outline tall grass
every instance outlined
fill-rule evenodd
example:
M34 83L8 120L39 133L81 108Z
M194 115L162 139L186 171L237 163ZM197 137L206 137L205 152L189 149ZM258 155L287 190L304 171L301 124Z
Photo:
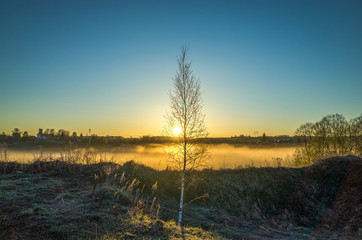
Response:
M3 171L5 175L8 165L9 159L9 155L7 150L7 146L6 143L4 143L0 145L0 162L4 163L3 166Z

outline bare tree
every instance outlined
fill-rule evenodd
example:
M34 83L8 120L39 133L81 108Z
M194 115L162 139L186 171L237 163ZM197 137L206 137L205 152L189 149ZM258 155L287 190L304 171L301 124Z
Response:
M177 58L178 69L173 80L173 90L170 91L170 112L166 113L167 126L165 129L165 134L169 136L174 134L178 135L178 142L172 152L169 153L170 158L182 171L180 201L179 210L178 225L181 226L184 203L185 176L186 171L200 167L204 163L207 152L207 144L201 144L198 139L207 137L208 133L204 123L205 116L202 109L203 105L202 93L200 89L200 83L198 79L196 79L191 70L191 62L187 62L187 57L188 47L183 45L181 48L181 55Z
M349 121L348 122L342 114L334 114L332 115L328 115L324 117L319 121L315 123L307 123L300 126L295 132L296 136L303 137L304 141L304 147L297 147L294 156L294 158L297 165L311 164L320 159L332 156L342 156L350 154L361 155L362 153L362 115Z
M14 128L13 132L12 130L13 134L20 134L21 132L19 128Z
M27 131L24 131L23 134L23 136L21 137L25 138L29 137L29 135Z
M349 125L349 132L348 130L349 138L348 147L350 152L352 152L354 149L354 154L361 156L362 156L362 114L360 114L360 116L350 120Z
M313 134L313 129L314 125L315 124L307 122L309 123L302 124L296 131L294 135L303 137L304 149L300 149L302 150L300 151L304 153L300 156L298 157L304 157L307 159L301 160L303 159L298 159L299 162L306 162L309 164L311 163L312 153L311 142Z

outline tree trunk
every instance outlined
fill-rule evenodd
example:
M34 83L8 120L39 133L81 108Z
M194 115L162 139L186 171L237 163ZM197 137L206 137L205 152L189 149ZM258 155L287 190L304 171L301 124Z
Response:
M179 213L178 226L181 226L182 219L183 209L183 203L184 191L185 175L185 170L183 170L182 180L181 189L180 204L179 209Z
M179 213L178 226L181 226L183 210L183 206L184 190L185 180L186 162L186 137L184 137L184 158L183 171L182 176L181 191L180 200Z

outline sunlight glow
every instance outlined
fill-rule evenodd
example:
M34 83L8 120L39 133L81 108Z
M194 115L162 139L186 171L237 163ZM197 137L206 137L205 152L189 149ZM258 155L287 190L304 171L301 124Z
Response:
M175 135L179 135L182 131L183 130L179 127L175 127L173 130L173 132Z

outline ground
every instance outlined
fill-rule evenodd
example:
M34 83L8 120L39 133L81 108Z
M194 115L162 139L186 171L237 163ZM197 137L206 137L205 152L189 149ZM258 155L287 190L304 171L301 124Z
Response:
M304 168L250 168L230 170L207 170L190 172L187 176L186 203L184 217L184 228L180 229L175 224L179 194L179 171L159 171L130 162L121 166L113 163L104 163L89 165L78 165L56 161L52 162L36 162L32 164L0 163L0 239L183 239L362 239L362 204L361 200L362 178L362 158L353 156L324 159L311 166Z

